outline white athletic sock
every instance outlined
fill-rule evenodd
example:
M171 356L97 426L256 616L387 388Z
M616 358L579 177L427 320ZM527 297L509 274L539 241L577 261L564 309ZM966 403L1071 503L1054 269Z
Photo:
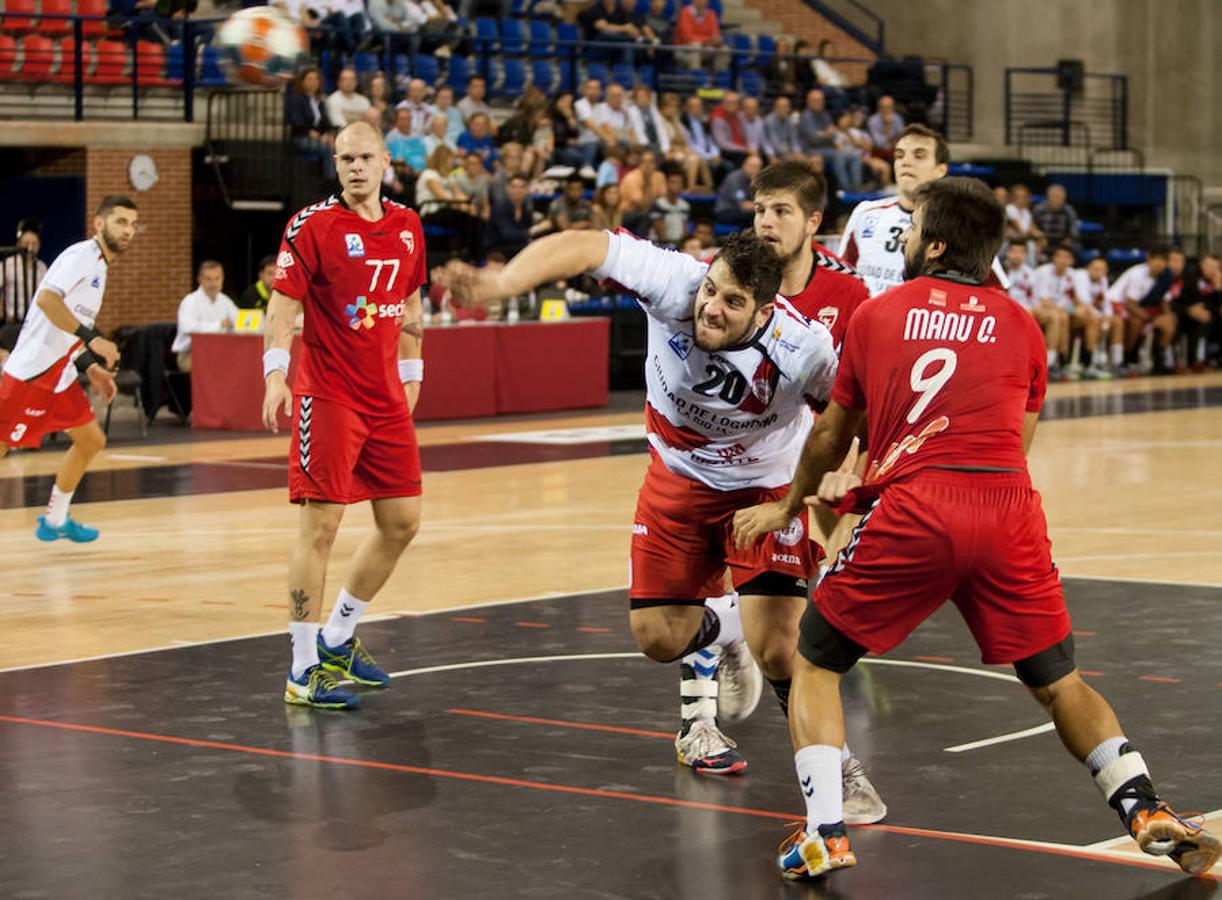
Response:
M1175 364L1175 358L1173 346L1166 346L1163 348L1164 362L1165 367L1169 369L1174 368Z
M341 587L334 607L326 625L322 631L322 637L328 647L336 648L348 641L353 635L358 620L369 602L357 599Z
M68 517L69 508L74 492L63 492L57 486L53 486L45 517L45 522L53 527L61 527L65 524Z
M292 649L292 674L294 678L300 678L303 673L312 666L320 664L317 649L317 639L320 628L319 623L309 622L290 622L289 627Z
M808 835L817 833L818 826L838 824L843 820L842 799L841 748L828 745L809 745L797 751L794 758L800 787L806 803L807 817L806 831Z
M1105 740L1088 755L1084 762L1093 775L1097 773L1120 757L1120 749L1128 741L1123 735Z
M711 645L682 657L682 665L690 668L691 678L685 677L681 679L681 717L684 722L689 720L702 721L711 725L715 724L717 708L718 683L716 679L720 648L715 645Z
M1123 344L1111 344L1111 363L1113 367L1118 368L1122 366L1124 362L1125 350Z
M720 622L720 628L718 636L713 643L720 647L725 647L744 638L740 609L736 594L730 593L720 597L706 599L705 604L706 608L713 610Z
M1049 349L1047 352L1047 366L1051 368L1057 365L1057 351Z
M841 753L840 757L842 766L852 757L852 753L847 743L841 748Z

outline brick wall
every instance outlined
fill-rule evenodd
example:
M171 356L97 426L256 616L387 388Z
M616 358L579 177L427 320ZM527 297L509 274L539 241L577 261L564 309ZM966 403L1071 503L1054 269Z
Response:
M86 157L87 151L83 148L46 148L28 151L28 169L22 174L36 176L55 176L84 177L86 173Z
M101 330L107 331L119 325L175 320L180 299L194 287L192 268L192 214L191 151L187 149L87 149L85 161L87 228L92 229L92 213L105 195L115 193L130 195L139 206L139 230L128 251L114 261L109 274L106 295L98 325ZM128 163L136 152L147 152L157 163L160 178L151 191L136 193L128 181Z
M821 41L826 39L832 43L828 56L873 60L875 56L873 52L816 12L802 0L743 0L747 5L760 11L766 19L783 25L782 34L793 41L804 39L809 42L811 52L817 49ZM868 64L836 63L835 68L845 76L849 84L861 84L865 82ZM796 108L804 108L803 98L797 98Z

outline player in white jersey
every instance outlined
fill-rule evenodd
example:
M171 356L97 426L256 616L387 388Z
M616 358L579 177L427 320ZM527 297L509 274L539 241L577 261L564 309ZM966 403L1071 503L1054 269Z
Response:
M1158 332L1164 347L1169 346L1174 335L1176 323L1174 314L1166 310L1161 298L1150 298L1157 280L1168 267L1169 251L1164 248L1155 248L1149 254L1146 262L1137 264L1124 271L1109 288L1109 297L1115 305L1123 306L1127 314L1126 347L1126 359L1132 366L1131 372L1142 370L1149 372L1151 365L1149 360L1145 360L1141 366L1137 365L1138 347L1142 333L1149 324Z
M112 371L120 358L115 344L101 337L94 326L103 300L109 263L127 248L135 233L138 212L132 200L114 194L103 199L94 218L94 237L68 247L51 265L36 292L34 306L30 309L15 347L0 379L0 458L12 447L38 447L45 433L64 430L73 441L56 477L46 515L38 517L36 537L44 542L65 538L74 542L90 542L98 537L97 530L77 523L68 516L70 500L90 462L106 442L77 376L83 373L108 403L117 393Z
M1107 339L1108 349L1103 348L1103 341L1098 345L1092 365L1097 368L1102 369L1108 366L1113 374L1120 374L1124 367L1127 321L1127 312L1122 304L1115 304L1109 297L1108 263L1106 258L1100 255L1089 260L1086 266L1076 272L1080 282L1079 293L1087 297L1090 305L1102 322L1102 330Z
M640 649L655 661L670 662L712 644L723 648L719 681L702 682L703 694L692 697L675 745L680 761L708 774L729 774L747 767L733 742L720 733L716 718L741 719L757 704L763 683L750 654L787 679L797 639L792 598L805 598L815 562L803 519L799 517L746 553L734 549L729 528L734 506L747 497L780 497L788 483L810 421L808 402L823 404L836 370L836 358L827 328L801 315L778 294L783 269L776 251L750 231L732 236L709 264L622 234L569 232L533 242L500 271L479 270L452 262L441 279L461 298L481 303L517 295L541 284L589 270L635 294L648 317L646 428L652 460L639 495L632 536L629 623ZM727 567L740 600L736 606L720 596Z
M1074 252L1067 246L1058 246L1052 252L1052 261L1037 268L1035 272L1036 315L1055 315L1062 321L1059 349L1062 364L1070 361L1070 342L1073 336L1080 336L1084 358L1091 361L1087 368L1076 362L1071 362L1069 373L1070 378L1084 377L1090 379L1109 378L1110 374L1107 370L1096 366L1094 361L1102 330L1102 318L1092 306L1085 279L1073 268ZM1058 373L1050 371L1049 379L1056 378Z
M941 134L923 125L916 124L905 127L895 145L894 168L898 196L863 202L855 207L845 227L838 252L866 281L871 297L902 283L904 279L904 261L900 237L910 225L916 191L923 184L946 176L950 159L949 147ZM995 260L989 285L1005 290L1008 286L1000 262Z

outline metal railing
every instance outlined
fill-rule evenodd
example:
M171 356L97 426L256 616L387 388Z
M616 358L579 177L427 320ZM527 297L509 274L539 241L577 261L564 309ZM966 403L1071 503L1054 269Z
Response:
M973 139L974 113L974 72L971 66L960 64L938 63L926 63L925 70L927 83L936 87L938 92L934 105L928 110L930 125L941 131L950 142L967 142Z
M806 4L848 35L876 54L883 52L885 37L885 27L883 19L858 0L805 0Z
M280 90L229 90L215 92L208 97L205 142L206 152L205 161L214 170L225 203L233 209L279 209L284 207L289 192L290 174L289 161L294 158L285 117L285 96Z
M1050 145L1054 136L1061 147L1082 146L1083 139L1090 148L1122 149L1127 147L1127 77L1122 75L1085 73L1079 87L1074 86L1067 70L1055 68L1007 68L1005 75L1005 119L1007 144L1021 144L1024 130L1037 129L1050 137L1041 144Z

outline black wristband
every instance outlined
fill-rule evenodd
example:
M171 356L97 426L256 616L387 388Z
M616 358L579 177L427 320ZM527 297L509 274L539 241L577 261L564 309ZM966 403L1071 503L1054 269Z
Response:
M75 358L74 364L81 374L85 374L90 367L95 364L102 365L101 360L90 351L86 349Z
M86 325L82 324L77 327L74 333L84 341L87 347L92 339L101 336L99 330Z

